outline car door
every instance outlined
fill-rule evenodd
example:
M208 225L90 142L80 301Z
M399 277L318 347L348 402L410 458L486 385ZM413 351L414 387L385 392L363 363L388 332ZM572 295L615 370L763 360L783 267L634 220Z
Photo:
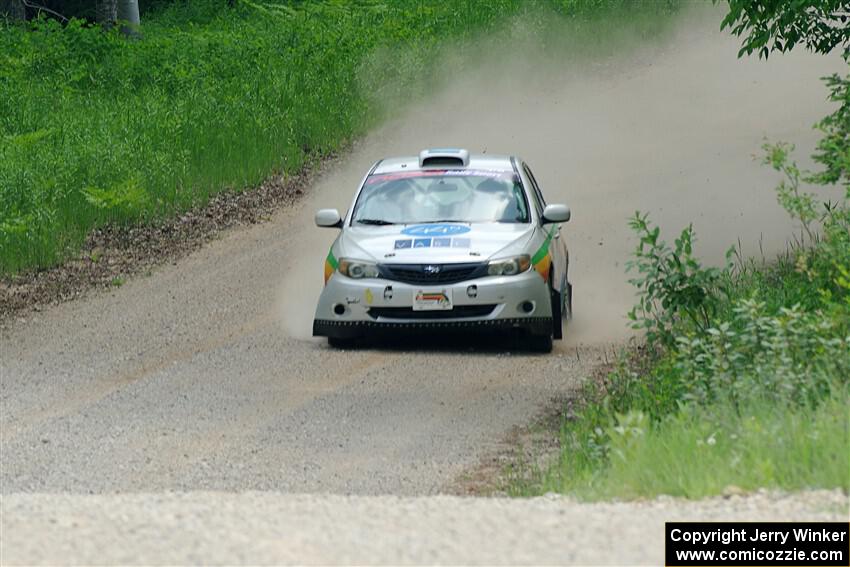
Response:
M553 280L554 287L559 291L563 292L567 281L568 255L564 240L561 235L561 224L553 225L546 225L542 227L545 231L555 230L549 249L555 269L555 276ZM530 182L534 195L535 205L538 209L539 216L542 217L542 212L545 208L546 204L545 199L533 173L527 163L522 163L523 171Z

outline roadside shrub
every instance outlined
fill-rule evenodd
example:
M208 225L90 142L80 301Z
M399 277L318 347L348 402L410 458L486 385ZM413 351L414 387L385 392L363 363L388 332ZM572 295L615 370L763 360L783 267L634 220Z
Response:
M637 305L628 313L635 329L645 330L648 344L669 347L675 346L675 326L683 320L701 332L705 332L716 312L720 297L724 292L722 274L720 269L703 267L696 259L693 252L694 233L691 225L685 228L676 240L673 249L660 239L660 229L649 224L648 215L637 212L628 223L637 235L639 241L632 260L627 263L627 271L638 274L628 281L637 288Z
M682 399L705 405L721 400L730 402L735 409L752 399L768 399L783 405L801 404L814 405L829 394L836 381L846 381L850 373L850 337L839 334L843 326L820 312L806 313L798 306L784 307L776 314L766 313L764 302L753 299L743 299L734 306L732 316L702 333L692 333L678 337L676 349L670 354L675 369L690 386Z

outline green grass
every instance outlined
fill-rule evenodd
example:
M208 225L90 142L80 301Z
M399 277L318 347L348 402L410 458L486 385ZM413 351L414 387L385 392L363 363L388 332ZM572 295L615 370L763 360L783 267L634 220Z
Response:
M206 202L215 192L248 188L276 171L296 172L308 162L336 151L383 119L391 108L387 101L406 101L426 93L427 86L447 80L441 47L487 35L517 14L546 13L541 22L580 22L585 37L593 37L592 28L610 17L622 21L639 12L651 19L677 3L633 0L506 0L313 2L240 0L234 10L217 0L161 3L165 7L145 14L142 40L130 41L75 20L63 28L54 21L17 27L0 23L0 275L53 265L77 253L88 232L100 225L149 222ZM602 43L588 40L589 50Z
M738 411L729 403L721 403L697 410L676 413L658 424L611 436L609 466L579 475L554 476L546 480L544 489L574 493L585 498L609 498L630 499L651 497L661 494L690 498L699 498L719 494L733 486L748 492L762 487L775 489L834 488L850 489L850 429L848 411L850 395L833 396L815 408L805 407L788 409L769 402L754 403ZM559 471L570 470L569 464L563 463Z

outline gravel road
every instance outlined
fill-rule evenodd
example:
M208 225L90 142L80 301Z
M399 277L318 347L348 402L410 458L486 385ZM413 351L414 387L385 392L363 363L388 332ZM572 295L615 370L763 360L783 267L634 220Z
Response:
M848 498L839 492L820 491L793 495L767 494L692 502L664 499L639 503L582 504L562 497L523 499L478 498L315 495L287 495L274 492L100 495L18 495L3 497L4 563L11 564L281 564L424 564L535 565L574 564L663 565L664 521L717 521L758 520L839 521L847 519Z
M662 43L626 50L621 58L561 68L552 58L515 55L496 74L491 66L464 73L443 92L418 105L366 138L351 154L328 169L301 204L276 212L267 223L231 232L183 260L103 293L21 317L0 331L0 492L3 496L0 551L3 562L258 562L295 559L306 562L568 562L601 561L658 562L654 535L664 514L754 517L776 508L790 514L815 514L819 496L742 503L615 505L581 506L566 500L484 501L425 496L439 493L491 452L514 426L526 423L554 399L569 395L612 347L629 336L623 316L632 300L622 269L631 244L624 220L636 209L648 210L665 229L679 229L693 219L705 257L715 260L739 236L746 252L779 250L792 229L769 189L777 180L752 159L765 134L795 141L804 156L816 140L809 126L829 110L817 78L841 67L840 61L798 53L764 62L736 60L737 42L720 33L717 15L690 22ZM345 207L358 180L374 158L449 143L494 152L519 152L530 161L550 200L569 202L575 217L563 232L570 242L577 314L565 340L551 356L526 355L487 341L449 342L434 337L349 352L334 351L307 336L324 257L334 232L309 227L314 206ZM596 560L572 534L593 534L602 544L614 537L610 521L632 530L634 545L606 549ZM512 547L533 532L544 539ZM282 493L324 493L320 496L288 496Z

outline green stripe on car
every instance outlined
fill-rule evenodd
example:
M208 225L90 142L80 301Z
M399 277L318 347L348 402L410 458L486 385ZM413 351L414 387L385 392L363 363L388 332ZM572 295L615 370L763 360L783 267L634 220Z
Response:
M333 254L332 248L331 248L326 259L326 261L330 264L333 269L337 269L338 265L338 261Z
M531 263L534 265L538 263L543 260L548 253L549 246L554 235L556 228L554 224L553 224L546 238L540 248L536 251L531 260Z

